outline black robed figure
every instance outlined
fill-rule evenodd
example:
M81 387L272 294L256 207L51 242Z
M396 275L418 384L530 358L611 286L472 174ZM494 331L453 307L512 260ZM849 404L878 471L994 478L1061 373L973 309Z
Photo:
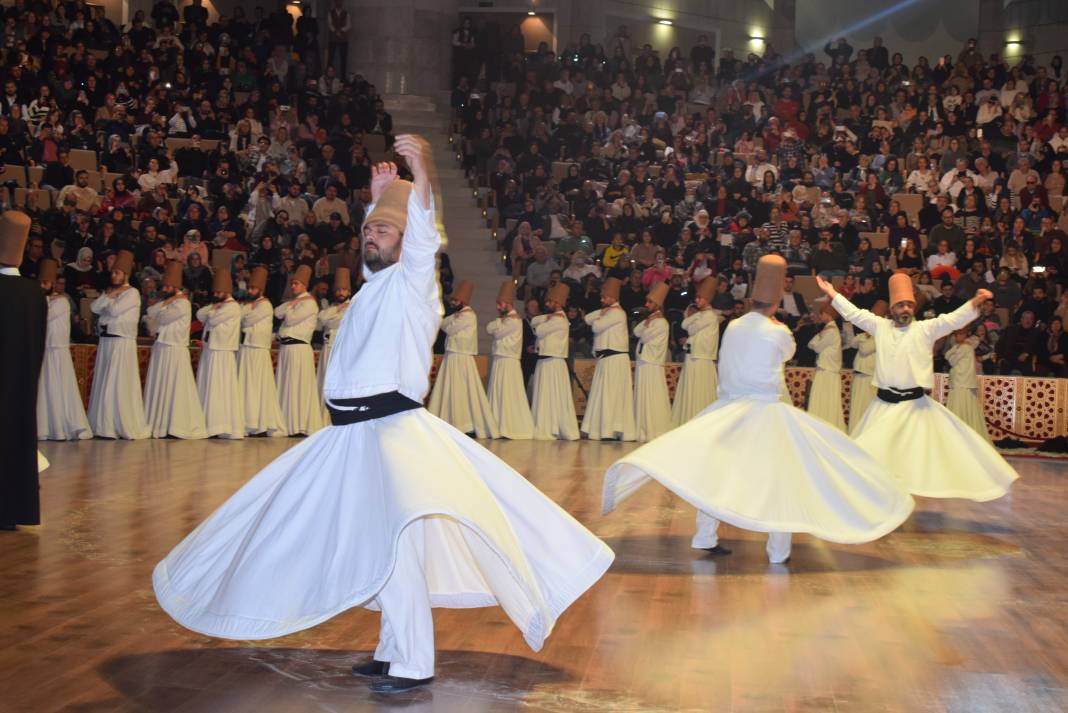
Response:
M37 451L36 407L38 384L44 354L47 318L47 301L37 281L20 277L17 267L22 261L31 221L27 214L17 211L8 211L0 215L0 405L0 456L4 460L0 472L0 529L11 530L17 525L37 525L40 520Z

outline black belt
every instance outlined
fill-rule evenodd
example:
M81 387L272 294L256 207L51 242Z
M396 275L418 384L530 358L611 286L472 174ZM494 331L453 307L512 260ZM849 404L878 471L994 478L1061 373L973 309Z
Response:
M920 399L924 397L926 391L921 387L917 387L910 389L902 390L890 388L886 389L881 388L877 389L877 395L880 400L889 403L896 403Z
M309 343L304 341L292 338L286 338L280 339L280 345L308 345Z
M595 357L599 359L616 355L625 355L628 353L626 352L609 349L602 350L597 350L595 353Z
M120 338L120 335L108 333L106 327L100 332L99 337L102 338Z
M422 404L403 395L397 391L393 391L368 397L328 401L326 405L329 412L332 425L337 426L346 425L381 418L405 411L423 408Z

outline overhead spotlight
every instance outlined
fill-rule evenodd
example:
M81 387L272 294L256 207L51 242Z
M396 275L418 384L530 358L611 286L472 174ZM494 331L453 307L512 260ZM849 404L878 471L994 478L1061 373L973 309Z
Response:
M762 42L766 39L763 36L759 35L750 35L749 40L753 42Z
M656 21L658 24L666 26L671 26L673 25L673 21L669 19L660 19Z
M473 192L473 198L477 199L478 197L479 199L479 193L478 189L474 189Z
M536 16L536 12L533 10L529 10L527 13L528 16Z
M1005 42L1006 46L1020 46L1023 44L1022 41L1018 40L1009 40Z

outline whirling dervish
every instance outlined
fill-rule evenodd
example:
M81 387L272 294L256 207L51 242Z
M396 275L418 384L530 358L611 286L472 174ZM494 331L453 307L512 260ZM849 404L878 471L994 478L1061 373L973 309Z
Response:
M699 416L634 451L610 467L604 479L603 510L607 513L653 478L697 508L697 531L691 545L721 556L731 551L719 543L719 521L745 529L768 533L767 554L771 563L785 563L791 555L791 533L802 532L843 544L866 542L887 534L903 522L914 508L912 500L879 464L838 429L782 401L785 362L792 357L796 346L790 330L773 317L782 297L787 263L780 256L770 255L759 259L750 312L728 324L720 353L720 398Z

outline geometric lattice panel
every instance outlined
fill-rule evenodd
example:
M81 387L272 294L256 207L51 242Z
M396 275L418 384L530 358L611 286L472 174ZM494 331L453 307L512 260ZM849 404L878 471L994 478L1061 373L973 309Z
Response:
M1017 430L1031 438L1044 440L1056 436L1058 420L1057 379L1020 378L1018 382L1019 394L1019 413L1017 421Z
M1017 386L1022 379L1018 377L998 376L988 376L979 378L981 398L988 427L992 439L997 440L1008 437L1013 438L1038 440L1024 432L1020 431L1017 419Z

